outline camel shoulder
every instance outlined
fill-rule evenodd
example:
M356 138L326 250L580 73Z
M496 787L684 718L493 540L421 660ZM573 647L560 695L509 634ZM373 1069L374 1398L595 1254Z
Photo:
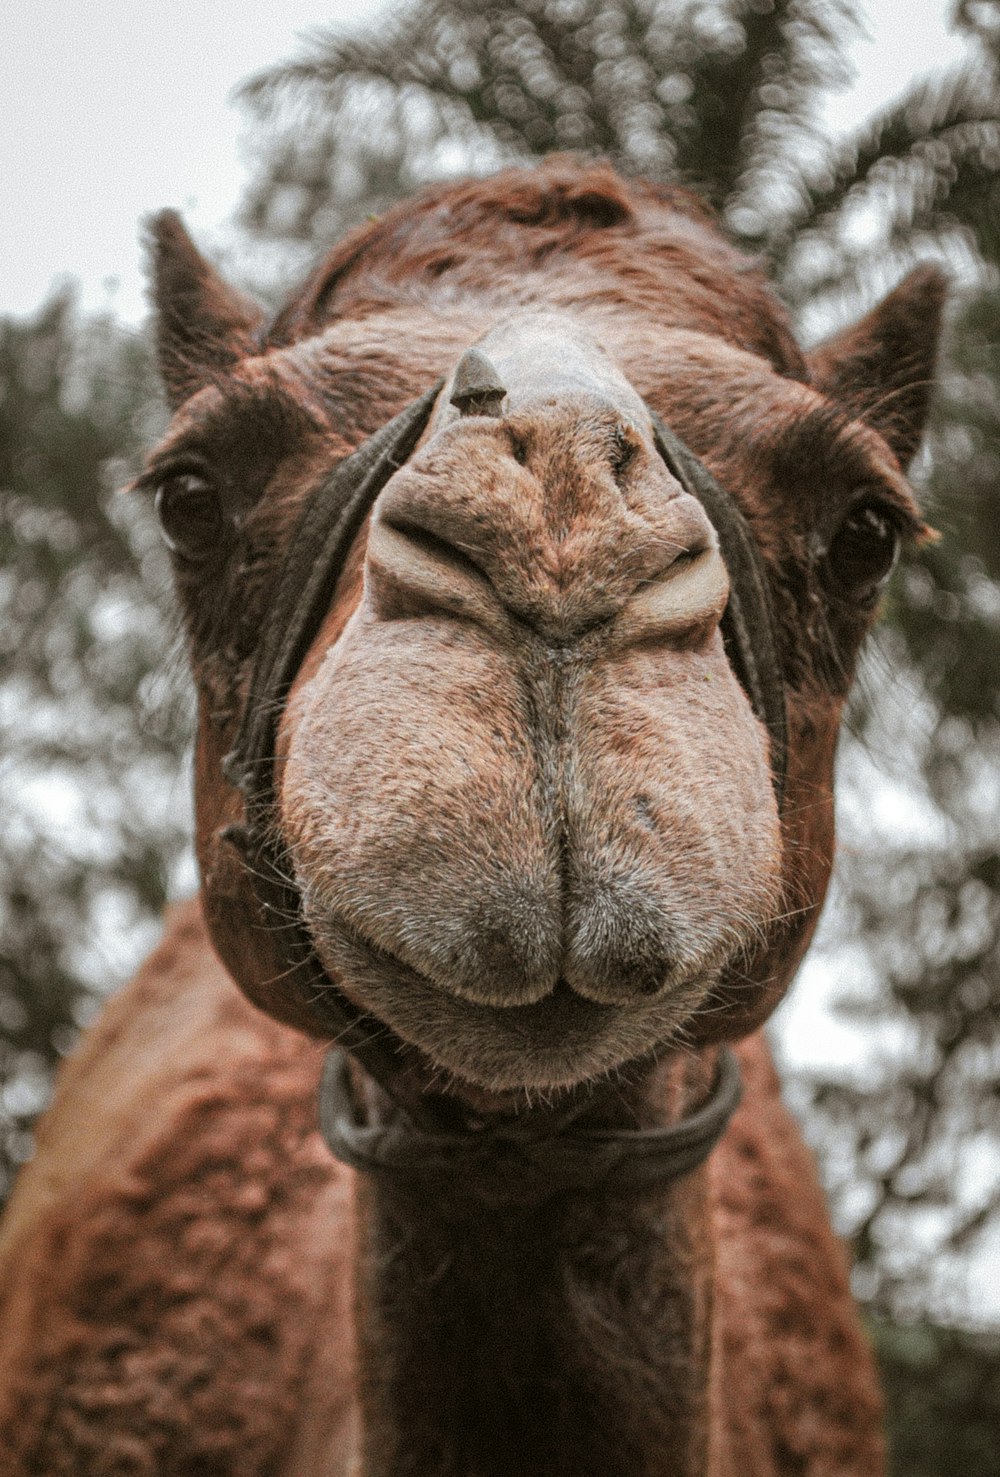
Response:
M0 1428L17 1433L0 1464L0 1472L71 1471L82 1474L129 1470L129 1452L140 1430L160 1472L276 1470L299 1433L302 1402L326 1319L347 1323L351 1178L329 1156L315 1128L315 1088L322 1056L317 1044L270 1020L247 1003L212 952L197 903L172 910L161 943L62 1067L52 1106L39 1130L37 1154L20 1177L0 1233ZM330 1393L325 1424L331 1432L347 1410L350 1351L335 1342L326 1354Z

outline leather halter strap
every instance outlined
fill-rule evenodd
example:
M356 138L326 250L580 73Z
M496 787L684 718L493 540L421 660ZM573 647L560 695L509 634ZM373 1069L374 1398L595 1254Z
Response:
M234 746L222 763L226 779L243 791L246 801L246 826L227 827L224 836L242 852L252 872L255 892L266 914L281 923L290 979L339 1046L350 1051L390 1095L398 1058L384 1024L354 1006L333 984L319 960L302 915L300 894L291 875L277 823L274 755L278 727L289 690L331 604L350 549L369 511L390 477L408 459L427 423L443 382L439 382L340 462L308 497L285 554L268 623L254 660L248 698Z
M720 1050L715 1082L706 1100L682 1121L659 1128L631 1130L588 1130L577 1127L574 1120L587 1105L580 1101L566 1114L547 1114L541 1127L515 1119L498 1126L463 1130L425 1130L414 1122L405 1109L397 1109L388 1121L367 1121L352 1092L348 1057L332 1050L324 1063L319 1090L319 1122L325 1142L337 1158L357 1169L428 1187L455 1185L470 1200L534 1206L563 1193L640 1191L677 1180L701 1165L723 1134L742 1096L739 1064L729 1046Z
M412 1132L421 1127L436 1138L435 1159L452 1154L433 1104L401 1106L394 1089L401 1043L383 1023L354 1006L326 975L302 915L301 898L283 849L277 817L274 756L278 726L289 690L331 604L350 549L366 517L390 477L408 459L427 424L443 382L439 382L334 467L308 497L286 551L268 621L253 662L248 697L235 745L223 762L224 777L246 795L246 825L227 827L223 834L245 857L262 910L281 924L290 978L335 1042L324 1080L340 1084L342 1051L348 1051L406 1115L407 1150L397 1153L395 1136L354 1123L335 1092L339 1108L325 1110L335 1152L370 1169L386 1155L393 1163L413 1150ZM780 808L783 793L786 749L784 689L766 574L758 546L739 508L689 449L653 414L658 451L683 488L700 501L716 530L732 586L721 628L729 660L756 713L770 734L773 781ZM656 1164L671 1178L673 1163L683 1165L688 1126L698 1115L661 1133L660 1143L640 1135L612 1136L632 1143L634 1184ZM729 1081L738 1068L726 1055L712 1102L725 1109L710 1119L715 1126L690 1165L701 1161L723 1130L736 1104ZM586 1162L596 1146L589 1135L578 1134ZM564 1164L583 1162L566 1147ZM608 1171L611 1181L628 1174L620 1168ZM616 1158L609 1148L601 1163ZM492 1143L502 1136L487 1132Z
M767 575L758 543L738 505L680 439L651 411L658 450L667 466L685 490L700 501L718 536L720 549L730 577L730 593L721 626L727 656L758 717L769 732L772 779L780 811L783 801L787 762L786 700L774 615Z

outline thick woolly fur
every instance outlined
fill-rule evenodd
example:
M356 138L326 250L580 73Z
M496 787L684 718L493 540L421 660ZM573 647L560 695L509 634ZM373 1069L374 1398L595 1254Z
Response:
M61 1073L56 1101L40 1129L37 1159L20 1181L6 1215L0 1245L0 1472L55 1477L83 1474L176 1474L338 1470L333 1454L350 1440L349 1343L323 1333L346 1324L351 1187L316 1135L314 1101L320 1054L297 1035L249 1007L211 951L196 903L171 913L164 942ZM316 1382L324 1389L311 1422L301 1423Z
M840 709L875 602L839 585L827 552L860 496L905 537L924 530L903 476L925 415L943 284L921 270L842 338L804 357L768 287L691 197L620 180L607 168L561 161L433 189L345 239L272 324L222 284L170 215L153 228L161 366L175 418L140 485L197 472L215 500L212 545L177 560L198 694L197 833L203 900L170 916L165 942L67 1065L0 1238L0 1474L346 1474L391 1477L877 1477L884 1467L875 1376L809 1159L785 1110L759 1033L810 940L833 860L832 769ZM280 558L303 500L335 461L456 365L471 344L487 357L505 394L496 417L450 405L450 379L416 452L389 481L359 537L285 708L277 754L280 838L329 977L405 1042L399 1091L449 1093L459 1113L542 1113L573 1096L593 1125L628 1127L678 1118L710 1088L718 1041L738 1040L747 1097L708 1166L672 1189L632 1198L562 1196L537 1212L479 1201L461 1184L433 1196L381 1182L360 1187L327 1156L314 1127L322 1026L289 979L280 921L264 916L242 857L219 833L242 818L242 796L222 779ZM658 458L646 405L654 408L738 500L767 562L786 688L790 762L779 820L765 731L729 668L718 627L729 585L711 526Z

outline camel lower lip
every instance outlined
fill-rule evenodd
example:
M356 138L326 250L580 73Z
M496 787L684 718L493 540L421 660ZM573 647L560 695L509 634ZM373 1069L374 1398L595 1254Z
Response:
M562 979L538 1002L507 1006L486 1005L452 994L335 920L309 919L323 967L356 1005L369 1012L451 1075L492 1091L551 1089L573 1086L604 1075L654 1051L675 1036L707 994L711 981L700 977L667 994L626 1006L596 1003L581 997Z
M468 1007L499 1017L507 1027L533 1029L552 1017L555 1011L577 1010L590 1013L598 1019L618 1011L621 1007L591 1001L577 992L565 978L560 975L545 995L529 1003L482 1000L443 984L367 938L342 918L336 917L316 938L322 956L324 937L329 940L340 939L389 977L396 979L402 988L417 984L424 989L434 991L444 1000L453 1000L456 1006ZM359 999L354 1002L366 1009L364 1000ZM350 978L344 983L350 995Z

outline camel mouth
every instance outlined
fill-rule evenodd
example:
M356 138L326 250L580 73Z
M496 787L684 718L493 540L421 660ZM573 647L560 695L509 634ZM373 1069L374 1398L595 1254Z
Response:
M679 1038L687 1022L711 994L722 967L699 974L654 997L639 997L627 1004L609 1004L585 998L562 975L531 1003L486 1003L461 997L328 916L308 919L318 954L331 979L351 1000L428 1058L435 1069L458 1081L495 1093L554 1091L571 1088L614 1072Z

